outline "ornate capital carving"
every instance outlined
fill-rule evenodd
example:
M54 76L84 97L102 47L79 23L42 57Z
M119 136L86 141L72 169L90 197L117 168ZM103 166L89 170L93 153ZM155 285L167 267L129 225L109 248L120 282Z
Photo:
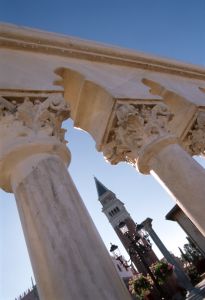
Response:
M112 128L108 137L107 142L103 148L103 152L106 159L113 164L115 164L121 161L127 161L128 163L135 164L136 160L140 153L146 146L155 141L168 135L170 131L169 128L169 123L172 119L173 115L169 108L166 104L162 103L158 103L156 104L119 104L116 109L115 116Z
M64 137L66 130L61 128L62 122L70 116L70 111L61 94L49 94L45 97L31 96L29 94L24 97L6 96L0 96L0 138L1 142L0 153L0 183L3 187L8 185L10 175L16 164L34 155L46 155L51 154L60 155L66 164L70 157Z
M52 94L46 99L35 99L33 100L28 97L24 97L23 102L16 103L18 102L14 100L10 102L3 97L0 97L0 134L3 139L7 138L11 139L11 135L14 138L20 138L25 137L33 139L53 137L60 142L65 143L64 136L65 130L61 128L62 121L69 117L69 110L68 106L61 95L56 95Z
M187 152L191 154L189 155L205 155L205 111L199 111L196 120L193 125L191 129L188 133L186 137L183 142L183 145Z

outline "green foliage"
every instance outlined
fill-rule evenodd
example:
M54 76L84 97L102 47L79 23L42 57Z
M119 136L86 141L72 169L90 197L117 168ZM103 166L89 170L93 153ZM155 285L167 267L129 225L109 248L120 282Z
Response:
M193 262L194 263L196 262L202 258L202 255L195 245L191 240L191 239L187 237L187 239L189 243L185 244L183 247L184 253L182 255L182 260L189 262Z
M167 281L168 277L172 275L173 271L173 265L170 264L166 262L162 261L161 261L152 265L152 271L156 279L160 285L164 284Z
M190 278L191 281L193 285L195 285L200 282L201 279L199 274L195 266L194 265L190 265L190 266L186 268L187 273Z
M141 274L136 276L129 280L129 291L137 297L137 295L141 299L142 299L150 293L153 288L154 283L153 282L149 275L145 276ZM168 277L172 275L173 271L173 266L166 262L162 261L156 263L152 265L151 269L154 276L160 285L164 284L167 281Z
M140 297L142 299L147 295L149 294L152 289L153 283L150 277L149 276L145 276L141 274L136 276L129 280L129 291L133 294Z

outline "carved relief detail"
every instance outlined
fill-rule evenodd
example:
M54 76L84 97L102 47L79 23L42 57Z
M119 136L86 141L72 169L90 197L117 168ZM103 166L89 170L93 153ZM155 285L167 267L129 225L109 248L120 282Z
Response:
M184 141L183 140L183 145L186 151L192 155L205 155L205 111L200 111L198 114L197 118L192 128L188 133Z
M169 123L172 119L173 115L167 105L163 103L159 103L157 104L149 104L145 105L137 104L136 105L130 104L119 104L116 110L115 115L114 124L110 131L110 133L107 142L103 148L103 153L106 159L113 164L115 164L121 161L125 161L132 164L135 164L136 154L140 152L143 147L160 137L166 136L169 131ZM135 155L132 154L134 150Z
M0 97L0 123L1 127L0 134L0 138L5 139L10 138L8 139L17 138L21 138L25 137L33 139L38 138L55 137L59 142L65 143L64 136L66 130L62 129L61 127L63 120L69 117L70 113L69 107L65 102L62 96L58 94L50 94L46 99L44 98L35 99L27 97L20 101L10 100L9 101L4 97Z

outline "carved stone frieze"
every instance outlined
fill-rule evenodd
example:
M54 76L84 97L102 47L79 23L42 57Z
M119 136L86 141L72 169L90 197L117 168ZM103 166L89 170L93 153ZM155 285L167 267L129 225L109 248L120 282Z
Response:
M64 136L65 130L61 128L63 120L69 117L70 111L68 106L61 95L51 94L45 99L32 99L28 97L23 98L18 101L14 100L10 101L3 97L0 97L0 137L5 140L18 137L21 138L25 137L33 139L38 138L54 137L60 142L65 143Z
M186 137L183 142L183 145L186 151L192 155L205 155L205 111L200 111L197 116L196 120L191 129L188 133Z
M138 154L144 147L152 142L157 139L167 135L169 132L169 123L172 119L173 115L169 108L166 104L162 103L158 103L156 104L119 104L116 109L115 114L114 122L109 135L106 143L103 148L103 153L106 159L113 164L115 164L121 161L125 161L134 165L137 158L136 154Z

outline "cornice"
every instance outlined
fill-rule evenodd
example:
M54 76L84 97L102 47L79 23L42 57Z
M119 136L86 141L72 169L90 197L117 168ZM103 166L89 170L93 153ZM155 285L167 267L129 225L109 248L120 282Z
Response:
M51 55L56 55L62 57L69 57L98 62L124 66L128 67L144 69L157 72L172 74L184 77L205 80L205 68L189 64L181 63L177 61L161 58L153 57L153 56L129 50L106 45L67 36L24 27L20 27L9 24L0 24L0 47L17 50L26 51Z

